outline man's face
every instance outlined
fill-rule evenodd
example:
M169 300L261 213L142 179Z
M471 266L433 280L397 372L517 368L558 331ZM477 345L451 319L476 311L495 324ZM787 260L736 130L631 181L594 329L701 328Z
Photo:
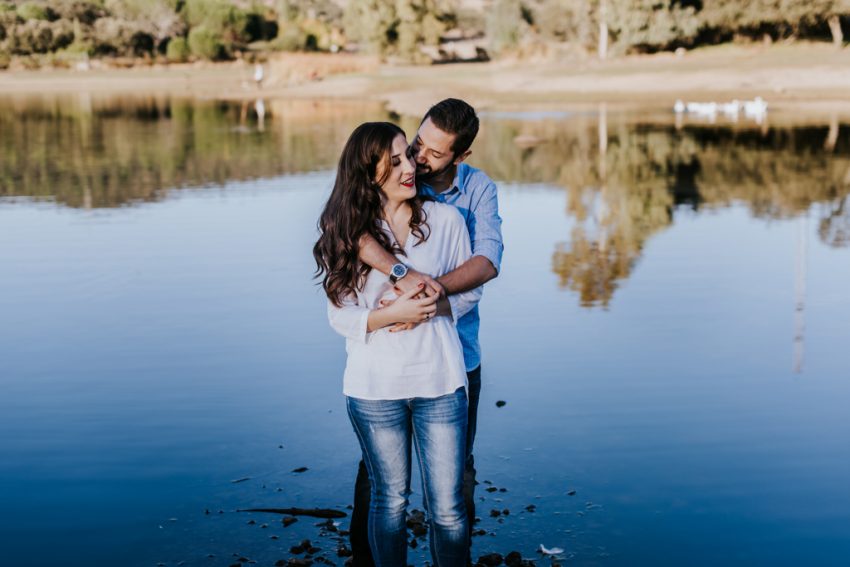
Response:
M421 125L409 149L410 155L416 163L416 171L417 181L427 181L438 176L446 171L454 165L456 160L451 148L456 136L448 133L435 126L429 117ZM463 160L459 159L457 163Z

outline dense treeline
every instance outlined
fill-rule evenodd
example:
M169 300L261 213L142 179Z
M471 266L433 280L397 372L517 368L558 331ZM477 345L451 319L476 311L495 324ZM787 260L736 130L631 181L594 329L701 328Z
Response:
M274 50L303 50L336 51L346 47L409 60L426 60L424 48L437 46L448 38L477 38L493 54L561 46L601 55L696 46L740 39L812 38L830 40L840 46L850 22L850 0L484 0L484 10L470 0L0 0L0 68L7 66L12 56L60 65L85 56L130 56L185 61L191 58L213 60L234 58L241 53Z
M334 41L341 41L340 21L343 12L332 0L275 0L271 1L193 0L49 0L14 1L0 0L0 67L8 64L9 56L35 56L49 54L51 63L57 64L89 56L117 56L165 58L170 61L185 61L191 58L213 60L230 59L245 51L277 49L290 50L331 49Z
M630 51L650 52L659 50L719 43L739 39L752 40L796 38L829 39L839 45L843 43L842 29L850 27L850 0L521 0L493 0L494 7L486 24L492 48L499 49L533 46L537 43L562 43L597 52L603 57L607 52L624 53Z

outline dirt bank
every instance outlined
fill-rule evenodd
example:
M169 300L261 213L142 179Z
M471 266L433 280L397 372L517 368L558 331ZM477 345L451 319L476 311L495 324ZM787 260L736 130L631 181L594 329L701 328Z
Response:
M785 44L768 46L721 46L684 53L625 57L602 62L591 59L564 61L513 61L422 67L381 65L371 59L334 55L279 55L269 61L261 88L253 82L253 66L242 62L119 69L21 71L0 73L0 94L27 95L38 93L92 92L105 95L153 92L226 100L253 98L347 98L381 100L392 110L404 114L420 114L431 102L447 96L462 96L481 109L554 108L607 102L612 104L669 107L678 98L690 100L719 100L761 96L770 102L772 108L798 109L809 111L850 112L850 49L837 50L826 44Z

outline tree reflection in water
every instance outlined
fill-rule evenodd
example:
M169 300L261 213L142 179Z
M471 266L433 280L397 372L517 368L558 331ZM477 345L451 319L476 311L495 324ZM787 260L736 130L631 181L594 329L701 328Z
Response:
M162 200L169 190L333 168L344 140L362 119L386 119L386 113L376 103L291 101L253 101L247 105L154 96L98 99L82 94L77 97L0 99L0 196L21 196L49 200L71 207L94 208L121 206L132 202Z
M677 124L669 112L656 116L643 112L612 112L603 105L590 111L531 120L484 117L471 162L498 181L547 184L565 188L567 214L574 222L567 240L556 245L551 264L562 286L579 294L581 305L608 307L619 284L631 275L649 238L672 223L678 209L702 210L744 205L757 218L784 219L808 213L816 219L820 240L833 247L850 245L850 132L833 116L821 125ZM157 201L175 189L334 168L342 144L355 126L366 120L397 120L411 134L418 127L418 118L391 116L379 104L360 102L269 101L264 104L205 102L154 96L125 99L80 97L0 99L0 196L47 199L69 207L113 207L139 201Z
M562 286L578 293L582 306L608 306L618 285L631 274L649 237L672 224L677 210L683 206L693 210L717 209L738 205L747 207L755 218L786 219L812 213L818 220L818 234L824 243L835 248L850 244L850 139L834 118L825 126L761 126L747 123L676 125L672 117L652 120L623 113L611 115L602 107L596 112L580 114L563 121L489 124L484 144L498 179L520 182L550 182L565 187L568 216L575 220L568 240L557 244L551 262ZM542 140L534 147L517 148L511 141L517 138ZM488 145L495 140L500 141L498 149Z

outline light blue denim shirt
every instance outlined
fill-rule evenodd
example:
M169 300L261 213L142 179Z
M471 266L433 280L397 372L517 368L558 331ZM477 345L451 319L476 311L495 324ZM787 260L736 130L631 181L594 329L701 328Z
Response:
M504 245L501 232L501 218L498 213L497 189L495 183L483 172L462 162L458 167L452 186L441 193L436 193L427 185L420 186L420 192L437 200L455 206L464 217L471 240L472 254L486 257L499 273ZM457 329L463 348L466 370L471 372L481 364L481 350L478 336L480 321L478 305L457 321Z

